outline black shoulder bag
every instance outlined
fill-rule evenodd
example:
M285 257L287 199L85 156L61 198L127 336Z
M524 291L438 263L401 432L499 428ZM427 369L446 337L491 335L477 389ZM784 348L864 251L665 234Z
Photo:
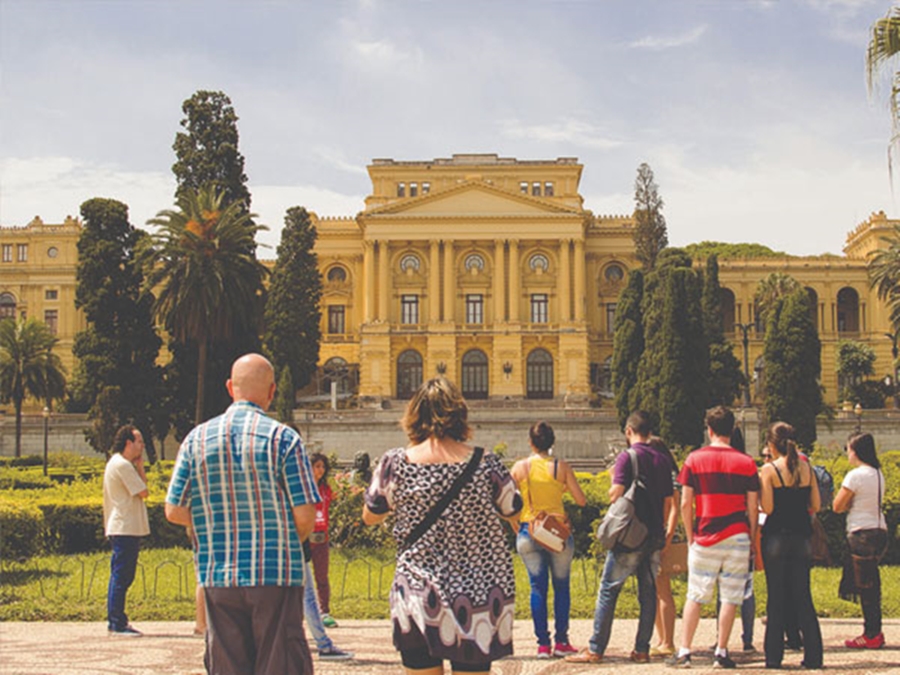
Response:
M454 481L451 486L425 517L406 537L402 546L403 550L407 550L426 532L431 528L449 504L459 493L464 486L472 477L484 454L484 448L475 446L471 457L464 470Z

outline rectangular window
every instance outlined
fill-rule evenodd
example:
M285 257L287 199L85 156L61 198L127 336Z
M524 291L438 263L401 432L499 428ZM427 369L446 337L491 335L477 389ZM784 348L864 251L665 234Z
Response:
M58 290L54 289L46 289L45 292L45 300L58 300Z
M615 324L616 303L610 303L606 305L606 326L607 334L611 336L614 332Z
M401 295L401 323L407 325L414 325L419 323L419 299L417 295Z
M397 185L397 197L405 197L405 183L400 181Z
M418 195L418 186L417 182L410 182L409 187L409 195L410 197L414 197Z
M551 182L544 182L544 195L550 197L554 195L554 184Z
M428 194L429 194L430 190L430 182L423 182L421 186L423 195Z
M528 182L524 181L520 182L520 192L527 195L528 193L529 185L528 187Z
M2 262L7 263L12 262L12 244L2 244Z
M45 310L44 315L44 322L48 327L53 335L56 335L58 332L58 310Z
M17 244L17 262L27 262L28 252L28 244Z
M535 196L540 196L541 194L541 183L539 182L533 182L532 187L532 195Z
M328 308L328 334L345 334L345 306L341 305L330 305Z
M466 324L483 324L483 295L479 294L468 294L466 297Z
M548 298L547 294L531 294L531 323L548 323Z

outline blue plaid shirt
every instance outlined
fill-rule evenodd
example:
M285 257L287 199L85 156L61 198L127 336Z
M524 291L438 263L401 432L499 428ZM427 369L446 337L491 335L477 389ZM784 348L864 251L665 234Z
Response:
M233 403L223 414L195 428L183 441L174 468L166 499L169 504L190 507L193 525L198 584L207 587L296 586L303 585L303 555L291 508L320 501L308 457L299 435L292 429L271 419L256 404L242 401Z

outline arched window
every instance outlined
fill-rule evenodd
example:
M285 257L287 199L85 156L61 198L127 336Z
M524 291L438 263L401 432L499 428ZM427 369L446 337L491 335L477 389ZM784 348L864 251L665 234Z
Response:
M332 357L323 366L323 394L329 395L331 390L331 382L337 383L336 392L338 395L347 394L352 394L352 385L349 365L342 357Z
M549 269L549 260L547 256L541 253L539 253L532 256L529 261L529 266L532 271L546 273Z
M483 257L477 253L468 255L465 260L464 264L466 272L470 272L474 269L480 272L484 270L485 265L485 261Z
M735 295L730 289L723 287L720 290L720 306L722 325L723 330L727 335L735 332Z
M15 319L16 302L15 297L10 293L2 293L0 296L0 319L11 318Z
M845 287L840 289L837 295L837 329L839 333L856 333L860 331L859 310L859 298L856 290L850 287Z
M397 361L397 398L402 399L409 399L421 385L423 381L423 361L421 356L416 350L407 350L400 354Z
M554 379L553 368L553 359L549 352L543 349L535 349L528 355L526 365L526 396L530 399L553 399L553 383Z
M489 378L488 357L480 350L474 349L467 352L462 359L462 392L464 397L468 399L484 399L488 397Z
M419 258L413 254L405 254L400 261L400 270L405 273L409 270L415 272L419 272L421 264Z
M328 270L327 277L327 281L337 283L345 282L347 278L347 272L343 267L339 266L335 266Z
M819 321L818 296L816 291L813 288L807 287L805 288L810 304L810 313L814 324L818 331L819 327Z

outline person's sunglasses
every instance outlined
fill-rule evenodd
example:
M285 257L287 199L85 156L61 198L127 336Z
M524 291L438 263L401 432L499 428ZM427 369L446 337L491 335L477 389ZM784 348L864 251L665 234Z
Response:
M762 458L767 459L771 459L772 457L771 453L762 453Z

